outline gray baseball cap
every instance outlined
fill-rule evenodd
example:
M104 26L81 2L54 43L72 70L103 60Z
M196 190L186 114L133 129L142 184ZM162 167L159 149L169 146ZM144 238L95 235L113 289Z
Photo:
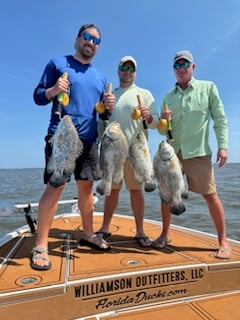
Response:
M177 52L174 57L174 63L181 59L184 59L191 63L195 62L194 61L192 54L187 50L182 50L178 52Z

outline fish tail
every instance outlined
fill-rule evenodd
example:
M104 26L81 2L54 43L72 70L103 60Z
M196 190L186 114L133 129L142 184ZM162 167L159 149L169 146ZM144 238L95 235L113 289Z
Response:
M49 183L52 187L57 188L63 185L68 181L69 177L65 176L61 176L53 174L50 178L49 181Z
M178 205L172 204L170 208L170 212L175 215L179 215L186 211L186 207L185 207L184 203L180 202L182 203L176 204Z
M156 189L156 185L155 182L147 182L149 183L145 182L144 186L144 190L147 192L151 192L155 190Z
M111 191L111 183L107 182L107 183L103 181L102 181L97 185L96 190L99 194L103 196L103 195L107 196L110 195Z

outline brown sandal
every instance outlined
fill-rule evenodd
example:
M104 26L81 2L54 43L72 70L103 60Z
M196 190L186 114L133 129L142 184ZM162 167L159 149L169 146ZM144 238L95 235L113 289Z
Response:
M163 249L166 245L172 241L171 239L163 236L160 236L160 237L156 239L156 240L152 242L152 246L155 248Z
M135 241L136 239L139 245L140 246L144 248L148 248L152 246L152 242L149 238L148 236L136 236L135 239Z

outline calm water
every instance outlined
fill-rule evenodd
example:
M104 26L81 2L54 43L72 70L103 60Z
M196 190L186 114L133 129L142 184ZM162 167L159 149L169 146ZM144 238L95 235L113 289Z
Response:
M6 201L15 204L38 202L44 188L42 177L43 169L0 169L0 201ZM217 166L215 171L218 188L218 192L224 205L226 218L228 237L233 239L240 240L240 199L239 195L240 187L240 164L228 164L220 170ZM185 202L187 209L185 213L178 217L173 215L173 222L174 224L216 234L204 200L200 196L190 192L188 199ZM151 193L145 193L145 217L159 221L160 219L160 201L158 191L156 190ZM11 216L5 217L0 217L0 238L7 232L12 231L16 228L26 224L24 214L20 212L14 212ZM120 198L118 213L131 215L128 192L123 187ZM67 186L62 196L62 200L75 198L76 194L75 182L72 180ZM103 211L103 197L99 197L99 200L96 206L97 211Z

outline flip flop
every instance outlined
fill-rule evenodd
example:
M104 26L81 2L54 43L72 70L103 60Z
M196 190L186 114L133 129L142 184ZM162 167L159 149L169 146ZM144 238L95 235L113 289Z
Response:
M159 248L162 249L168 244L172 241L171 239L163 236L160 236L160 237L156 239L156 240L152 242L152 246L155 248Z
M214 255L215 258L222 259L230 259L231 257L231 248L227 247L220 246L218 250Z
M110 246L104 239L100 237L96 234L94 234L90 236L88 236L83 233L83 238L80 239L79 244L82 246L88 246L88 247L103 251L111 250L109 249L111 248Z
M30 263L32 269L39 270L47 270L51 269L51 263L48 257L47 257L42 253L47 253L48 255L48 250L47 248L39 247L34 247L31 252L31 256ZM43 261L45 261L49 264L42 266L38 264L33 262L33 259L39 259Z
M109 232L102 231L98 231L96 232L95 233L95 234L100 236L102 239L106 240L106 239L111 237L112 234Z
M144 236L136 236L135 239L141 247L145 248L153 246L152 245L152 241L148 238L150 237Z

